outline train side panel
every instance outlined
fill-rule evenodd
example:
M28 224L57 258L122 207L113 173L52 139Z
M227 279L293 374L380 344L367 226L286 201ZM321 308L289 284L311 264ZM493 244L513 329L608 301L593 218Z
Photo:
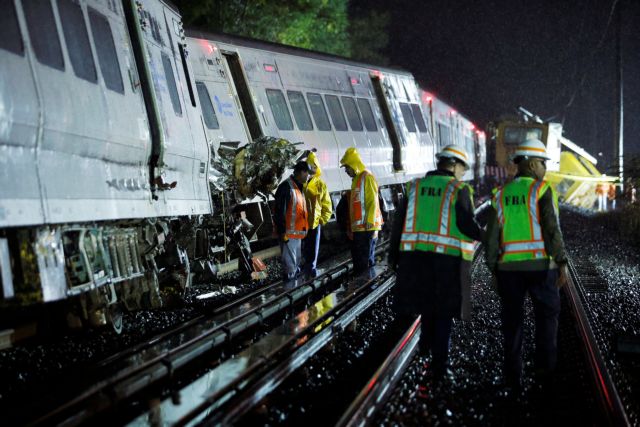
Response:
M121 9L116 3L90 2L73 2L65 0L55 3L47 2L18 2L18 11L30 70L21 74L15 69L6 74L20 87L31 86L34 90L21 101L37 119L38 128L33 139L32 164L38 171L31 176L39 178L44 215L38 221L28 220L29 215L6 224L10 226L150 216L154 211L150 208L146 172L149 138L144 106L140 95L132 90L128 75L136 76ZM12 187L11 182L22 181L19 174L12 174L2 186Z
M36 150L40 120L40 107L28 52L28 47L24 31L24 22L21 18L20 9L16 9L11 1L4 11L4 24L0 31L0 189L0 227L44 222L44 214L41 201L41 191L36 164Z
M208 172L209 153L204 122L201 116L195 84L190 77L192 72L188 63L186 45L180 16L177 10L165 3L152 0L125 2L125 6L130 8L129 28L133 37L137 37L139 53L138 62L147 69L143 70L147 74L151 93L147 93L146 104L152 118L153 149L151 158L155 196L159 199L155 206L157 216L211 213L211 207L207 176Z

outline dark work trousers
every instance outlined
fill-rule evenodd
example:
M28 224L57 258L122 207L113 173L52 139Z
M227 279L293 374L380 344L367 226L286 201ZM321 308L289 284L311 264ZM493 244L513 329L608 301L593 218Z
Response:
M369 267L373 267L375 264L375 246L378 238L374 238L375 231L365 231L361 232L353 232L353 240L351 248L353 262L354 264L354 273L358 274L368 270Z
M560 301L559 290L556 285L558 271L554 269L546 271L497 271L497 284L502 303L501 318L504 337L504 372L507 383L520 383L522 375L522 369L523 317L524 313L523 306L525 295L529 294L532 300L535 319L535 342L536 348L535 357L536 369L545 373L549 373L555 369L557 360L557 341L558 319L560 308Z
M306 236L302 242L302 250L304 261L303 273L309 278L313 278L317 276L317 259L319 250L321 231L321 225L318 225L317 227L308 231Z
M400 252L397 274L397 283L394 289L394 309L399 315L420 314L422 319L420 345L420 353L426 357L430 351L433 357L432 362L432 373L437 377L445 373L447 366L451 330L454 317L459 319L461 308L461 258L432 252L418 251Z
M451 316L436 316L430 313L422 313L421 318L421 329L420 352L425 355L430 349L432 356L432 369L435 376L442 376L447 368L449 348L450 346L450 337L453 320Z

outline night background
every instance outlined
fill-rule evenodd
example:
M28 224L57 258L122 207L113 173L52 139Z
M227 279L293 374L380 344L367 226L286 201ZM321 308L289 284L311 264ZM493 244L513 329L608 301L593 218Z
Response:
M636 119L640 111L640 34L637 30L640 23L640 0L533 1L498 0L478 2L465 1L305 0L274 2L259 0L205 0L200 1L175 1L183 12L186 25L216 32L226 32L350 57L373 64L390 65L411 71L422 86L453 106L481 127L505 114L514 114L519 105L544 119L563 123L566 137L584 148L599 160L598 169L611 173L615 155L616 91L616 8L622 7L621 33L623 57L625 161L629 164L632 158L640 154L640 125Z
M615 15L612 11L612 5L622 6L622 31L625 122L624 134L626 158L640 153L639 142L640 124L636 118L640 112L640 32L640 2L631 0L610 1L596 0L566 2L548 1L495 1L472 2L459 0L418 2L400 0L388 6L389 2L379 1L359 2L373 8L387 8L391 12L389 54L390 62L412 71L418 81L481 125L521 106L543 118L564 123L565 135L595 156L602 151L605 165L610 165L614 157L614 128L616 109L616 86Z

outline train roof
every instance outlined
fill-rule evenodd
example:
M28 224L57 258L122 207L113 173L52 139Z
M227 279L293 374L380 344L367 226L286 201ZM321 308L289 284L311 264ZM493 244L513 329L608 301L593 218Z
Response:
M237 45L239 46L265 50L277 53L280 53L338 63L347 65L375 69L375 70L403 75L413 77L412 73L403 69L360 62L347 58L339 56L286 45L229 34L206 31L198 29L185 29L187 37L204 39Z

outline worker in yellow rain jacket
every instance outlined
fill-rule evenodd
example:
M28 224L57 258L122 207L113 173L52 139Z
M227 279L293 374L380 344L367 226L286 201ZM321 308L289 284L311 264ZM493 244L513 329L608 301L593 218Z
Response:
M559 225L557 197L554 190L544 179L548 157L544 144L535 138L519 144L512 159L519 169L513 181L494 191L487 229L486 244L486 262L495 279L502 306L501 311L502 328L504 336L504 374L507 386L515 395L521 392L523 328L523 305L526 294L530 295L535 316L536 371L543 386L549 381L556 366L558 318L560 310L559 288L566 283L567 272L566 268L567 258Z
M426 357L431 354L430 372L436 380L446 379L450 337L454 317L460 319L463 299L463 285L469 286L469 268L463 269L463 265L472 261L475 248L473 240L482 240L482 231L474 219L473 192L469 185L461 181L469 166L469 155L463 147L455 145L447 145L438 155L437 169L427 173L425 177L413 180L407 184L407 197L399 203L393 223L389 256L389 265L397 271L394 307L399 316L421 314L421 336L419 344L420 355Z
M350 215L350 234L352 241L351 248L355 274L360 273L375 265L375 246L379 232L382 228L383 220L379 202L378 187L377 181L371 172L367 170L358 152L354 147L350 147L346 151L340 162L345 171L352 179L349 208Z
M307 204L308 218L308 229L307 234L302 243L302 251L305 264L304 263L303 272L309 279L317 276L317 260L319 248L321 231L322 226L328 222L332 213L332 204L326 184L321 177L322 172L315 152L311 152L307 157L307 161L311 169L315 170L315 173L304 186L304 192Z

